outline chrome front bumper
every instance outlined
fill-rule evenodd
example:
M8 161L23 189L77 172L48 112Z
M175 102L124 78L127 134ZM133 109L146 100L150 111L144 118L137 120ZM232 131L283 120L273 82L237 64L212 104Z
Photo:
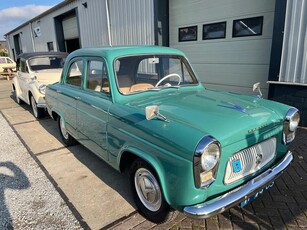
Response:
M188 217L200 219L201 218L207 218L214 215L221 213L245 200L258 192L271 183L285 170L292 160L293 158L292 152L288 151L285 157L274 167L267 170L255 178L243 185L223 195L206 202L192 206L185 207L184 212Z

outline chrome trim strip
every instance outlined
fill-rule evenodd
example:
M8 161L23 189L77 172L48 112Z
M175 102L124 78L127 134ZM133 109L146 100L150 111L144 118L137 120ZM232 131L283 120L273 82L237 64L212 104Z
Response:
M46 108L47 107L46 104L37 104L37 107L40 108Z
M203 203L192 206L188 206L184 208L184 212L188 217L197 219L206 218L221 213L230 208L238 204L256 193L276 179L287 167L293 159L292 151L288 151L285 157L281 160L279 164L274 167L267 170L255 178L243 185L225 194Z

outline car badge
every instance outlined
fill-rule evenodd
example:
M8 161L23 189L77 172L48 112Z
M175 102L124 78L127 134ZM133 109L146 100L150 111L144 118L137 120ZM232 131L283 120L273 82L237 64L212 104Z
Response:
M261 163L263 156L261 153L257 153L256 158L256 164L259 165Z
M240 172L242 169L241 161L238 159L232 162L232 164L233 172L236 173Z

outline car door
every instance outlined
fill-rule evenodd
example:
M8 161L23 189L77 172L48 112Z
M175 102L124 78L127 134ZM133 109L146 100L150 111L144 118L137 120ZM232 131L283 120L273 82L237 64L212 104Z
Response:
M57 89L58 105L59 112L63 119L67 130L75 139L78 139L78 135L77 128L78 127L77 120L77 105L81 95L82 91L82 85L84 73L83 72L84 67L83 58L76 58L70 61L68 70L64 74L64 78L61 83Z
M28 95L28 85L31 80L30 73L29 74L29 69L27 66L26 60L22 59L20 59L19 67L17 75L18 75L19 85L21 91L21 95L20 95L23 99L25 101L28 103L30 103L29 99L27 93Z
M88 58L86 62L86 72L84 80L84 89L79 99L77 113L78 133L79 137L78 141L84 145L96 154L108 162L107 145L107 134L108 110L112 103L112 99L109 90L108 83L108 79L106 67L104 60L100 58L96 58Z

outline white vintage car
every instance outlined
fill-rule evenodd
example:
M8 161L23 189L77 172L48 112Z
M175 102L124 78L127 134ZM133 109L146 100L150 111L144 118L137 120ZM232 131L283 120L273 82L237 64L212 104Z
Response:
M20 104L24 102L32 106L34 116L38 119L44 117L46 113L45 92L46 85L54 83L59 81L64 63L66 58L68 54L63 52L34 52L30 53L23 53L18 56L17 61L17 76L13 78L12 89L14 95L18 104Z
M11 69L12 71L16 71L16 65L15 61L10 58L11 57L0 56L0 72L5 72L5 69Z

